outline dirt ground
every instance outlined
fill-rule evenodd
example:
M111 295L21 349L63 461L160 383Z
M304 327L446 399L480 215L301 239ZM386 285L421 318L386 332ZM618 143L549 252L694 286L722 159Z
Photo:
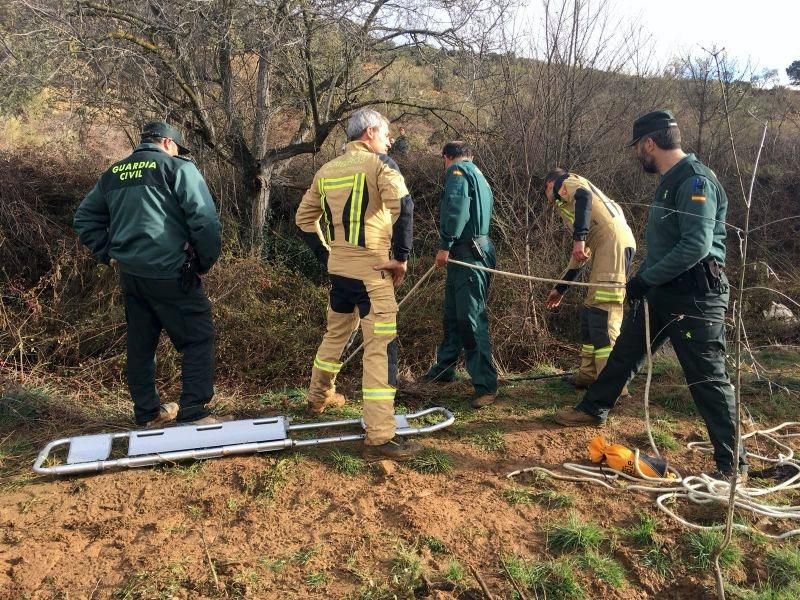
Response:
M657 511L651 495L532 477L510 482L505 475L512 470L536 465L556 469L565 461L587 462L587 442L601 431L595 428L561 429L550 420L554 408L573 404L578 394L558 379L506 384L496 405L476 412L468 407L469 386L462 382L411 393L400 400L410 410L429 403L450 407L458 417L454 426L419 441L440 451L453 465L449 472L431 475L400 464L392 474L348 459L359 455L359 443L64 478L9 476L0 493L0 598L407 598L482 598L480 579L495 598L537 597L510 575L509 563L518 560L563 563L582 589L569 596L554 588L549 597L620 599L714 597L711 572L691 568L684 541L686 531ZM692 415L685 386L675 382L674 366L655 376L653 418L669 428L677 448L664 453L682 473L697 473L713 466L709 457L685 449L687 443L705 436L699 417ZM559 555L547 549L547 533L572 515L603 528L604 539L596 551L620 564L625 578L615 586L603 580L574 553ZM601 432L607 439L643 448L641 383L633 385L634 399L621 408ZM655 518L662 550L671 557L667 572L660 574L642 559L647 549L633 544L626 533L642 512ZM741 536L742 560L726 572L726 577L743 585L756 585L762 575L763 541ZM568 497L569 506L557 507L531 501L512 502L513 490L535 493L550 491ZM265 415L299 411L300 403L286 395L265 409ZM722 520L723 507L700 510L684 506L680 511L706 521ZM25 427L11 433L25 436ZM354 464L351 475L343 465Z

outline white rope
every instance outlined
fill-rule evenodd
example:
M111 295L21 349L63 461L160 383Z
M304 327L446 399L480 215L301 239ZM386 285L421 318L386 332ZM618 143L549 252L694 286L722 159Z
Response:
M567 285L583 287L598 287L624 289L626 287L624 283L598 282L594 282L590 283L538 277L499 270L469 263L464 262L449 258L448 263L494 274L504 276L532 281Z

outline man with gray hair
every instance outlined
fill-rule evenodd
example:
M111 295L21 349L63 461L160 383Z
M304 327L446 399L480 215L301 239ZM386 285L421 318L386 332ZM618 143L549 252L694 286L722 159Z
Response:
M305 240L319 261L327 266L331 282L326 333L314 359L308 397L308 412L317 416L328 408L342 406L347 400L335 390L335 378L342 366L341 355L350 336L360 323L364 341L362 386L364 423L366 431L364 454L366 458L410 459L421 450L420 446L395 434L394 402L397 375L396 326L397 305L393 289L404 280L413 237L413 203L396 163L386 155L389 147L388 121L375 110L363 109L352 114L346 128L349 141L343 154L323 165L315 175L312 185L301 201L296 214L296 222Z

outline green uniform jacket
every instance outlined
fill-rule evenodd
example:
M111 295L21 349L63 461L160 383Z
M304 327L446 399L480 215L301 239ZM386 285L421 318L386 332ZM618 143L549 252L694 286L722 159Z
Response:
M712 171L700 162L693 154L689 154L662 176L649 212L645 237L647 249L646 259L637 274L648 284L655 286L666 284L707 257L714 257L720 265L724 266L726 253L725 244L726 232L724 223L727 211L727 197L723 188Z
M446 173L445 185L440 207L440 249L449 250L458 241L468 241L477 236L488 235L493 205L493 194L481 171L470 160L459 160L450 166Z
M218 258L221 250L220 223L208 188L200 172L190 159L171 156L154 144L144 143L137 146L131 155L113 165L100 178L96 185L83 200L75 213L73 225L81 240L98 260L107 264L112 258L117 260L123 272L144 278L169 279L178 276L187 257L183 247L188 241L196 251L201 274L208 271Z

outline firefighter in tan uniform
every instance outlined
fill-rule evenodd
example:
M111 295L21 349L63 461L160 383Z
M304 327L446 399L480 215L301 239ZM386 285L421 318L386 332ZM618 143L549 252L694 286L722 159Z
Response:
M573 248L569 264L561 279L572 281L577 278L583 266L591 259L590 283L606 283L625 284L636 246L633 235L618 204L610 199L588 180L576 174L557 168L545 177L545 196L555 205L568 229L572 232ZM581 339L581 361L578 373L564 379L579 389L588 387L605 366L619 332L623 316L624 288L602 287L589 287L580 319ZM559 305L569 285L559 284L549 294L546 300L546 308L554 308ZM622 396L627 395L627 389L623 389Z
M396 163L386 155L389 146L388 123L379 112L363 108L352 115L347 126L348 143L344 153L321 167L297 209L296 220L305 240L320 261L327 265L331 283L326 333L314 359L308 397L308 411L320 415L326 408L343 405L346 399L335 390L335 378L342 366L341 355L348 340L360 323L364 342L362 386L364 423L366 431L364 454L367 458L389 457L398 460L411 458L421 450L420 445L395 435L394 401L397 375L396 327L397 305L393 289L404 280L413 236L413 203Z

